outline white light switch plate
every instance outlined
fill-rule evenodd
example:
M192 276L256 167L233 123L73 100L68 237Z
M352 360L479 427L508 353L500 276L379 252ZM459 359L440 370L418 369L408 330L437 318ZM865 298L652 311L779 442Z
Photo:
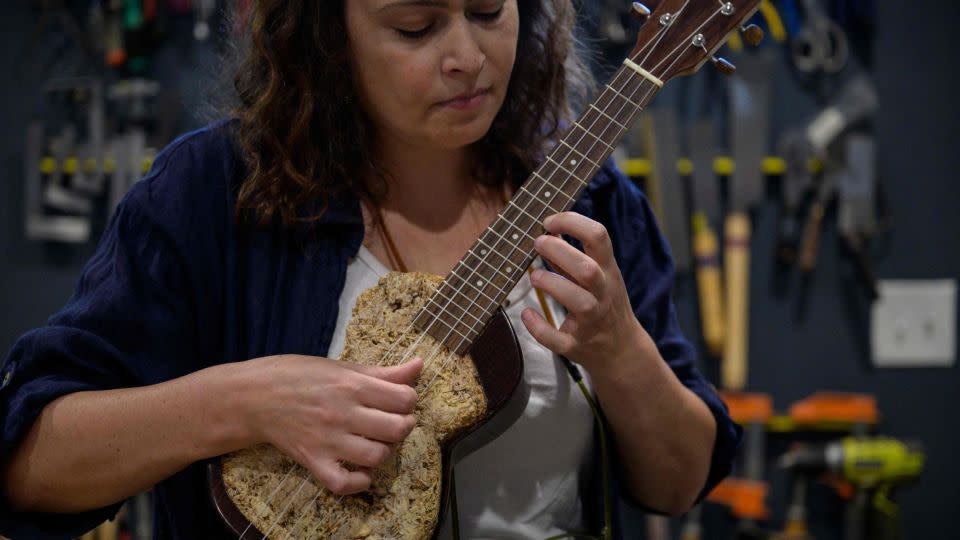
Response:
M873 362L876 367L949 367L955 363L956 337L956 306L957 288L955 280L882 280L878 282L879 298L873 305L871 340Z

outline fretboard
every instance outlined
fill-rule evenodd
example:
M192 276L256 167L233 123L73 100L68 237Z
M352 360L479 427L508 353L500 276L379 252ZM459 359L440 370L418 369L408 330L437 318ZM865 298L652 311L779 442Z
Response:
M542 222L547 216L570 209L586 184L609 156L638 114L652 99L659 88L629 67L622 65L596 99L570 128L443 282L414 321L416 327L432 336L451 350L463 355L479 335L497 308L501 305L534 258L533 240L544 232Z

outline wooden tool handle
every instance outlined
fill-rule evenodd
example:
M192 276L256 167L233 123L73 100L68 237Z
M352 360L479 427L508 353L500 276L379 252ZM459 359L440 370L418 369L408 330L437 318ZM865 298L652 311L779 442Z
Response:
M696 263L696 271L702 331L705 344L710 354L718 357L722 355L725 334L718 246L717 236L702 213L695 213L692 220L693 241L693 251Z
M800 254L800 267L803 272L808 272L812 270L816 264L820 233L824 211L824 206L822 202L818 201L812 205L802 239Z
M749 289L749 265L750 225L748 215L742 211L729 214L725 224L725 251L724 255L726 286L727 332L724 347L722 371L722 383L725 390L740 391L745 387L747 374Z

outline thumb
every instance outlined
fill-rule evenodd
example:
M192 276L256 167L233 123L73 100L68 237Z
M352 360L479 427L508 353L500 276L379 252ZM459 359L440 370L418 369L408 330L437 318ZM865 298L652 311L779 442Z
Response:
M369 373L372 375L389 382L400 384L413 385L422 371L423 365L423 360L419 356L402 364L394 366L380 368L377 373Z

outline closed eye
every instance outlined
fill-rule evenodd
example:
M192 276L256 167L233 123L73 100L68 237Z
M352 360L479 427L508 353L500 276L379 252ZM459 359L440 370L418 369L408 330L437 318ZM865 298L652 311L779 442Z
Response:
M430 32L433 27L433 23L432 23L420 29L416 30L406 30L397 28L393 29L404 38L413 39L419 39L424 37Z
M503 4L500 8L492 12L473 12L471 15L472 17L481 21L488 22L493 22L499 18L503 11Z

